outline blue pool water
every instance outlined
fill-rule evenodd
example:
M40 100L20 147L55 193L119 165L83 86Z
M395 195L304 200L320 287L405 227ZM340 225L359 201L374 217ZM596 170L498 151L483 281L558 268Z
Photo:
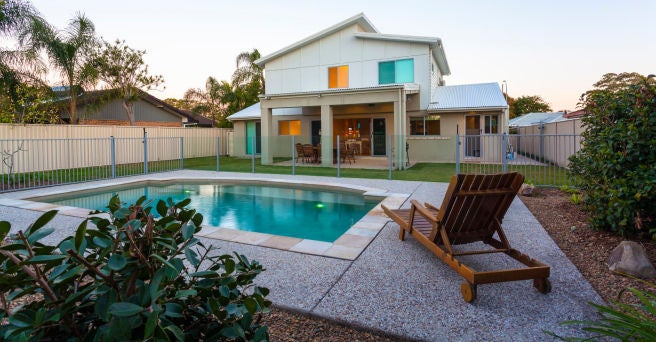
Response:
M51 198L40 201L62 205L101 210L105 210L109 200L114 194L118 194L123 203L131 204L144 195L153 200L152 204L153 208L159 199L165 200L170 197L176 202L188 197L191 201L190 207L195 209L204 216L203 225L228 228L330 242L334 241L377 204L378 200L366 199L363 195L355 193L311 190L296 188L235 184L217 184L132 185L128 187L109 190L101 190L96 193L88 193Z

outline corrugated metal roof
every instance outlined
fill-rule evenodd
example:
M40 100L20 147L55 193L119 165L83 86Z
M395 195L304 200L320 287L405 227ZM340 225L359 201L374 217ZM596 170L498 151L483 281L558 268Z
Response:
M435 88L427 111L440 111L468 109L495 108L506 108L507 104L498 83L482 83L480 84L470 84L462 85L442 86Z
M557 122L566 120L568 119L563 117L564 112L534 112L530 113L527 113L509 120L509 127L522 127L535 125L543 123Z
M240 120L246 120L261 119L261 114L260 103L258 102L231 115L227 119L231 121ZM292 107L290 108L274 108L272 111L272 115L280 116L285 115L302 115L302 107Z

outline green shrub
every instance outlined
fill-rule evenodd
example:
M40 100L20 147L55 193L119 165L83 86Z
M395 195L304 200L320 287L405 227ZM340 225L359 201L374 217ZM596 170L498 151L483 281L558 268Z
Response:
M656 341L656 295L652 293L635 289L629 289L636 297L640 299L640 304L630 304L622 303L618 300L610 305L589 304L596 308L601 317L600 319L591 321L567 321L560 323L567 325L580 325L582 330L592 335L584 338L564 338L549 332L547 333L551 335L567 341L580 341L603 340L607 338L613 338L622 341Z
M585 192L585 208L589 213L592 228L611 231L621 235L632 234L649 234L656 239L656 189L656 84L653 78L642 77L638 75L637 80L627 84L589 91L582 97L587 113L582 122L588 127L583 134L582 149L572 157L570 165L571 171L581 182L580 186Z
M12 236L0 247L0 317L3 321L0 331L0 339L22 341L34 340L113 341L142 340L267 340L267 327L259 325L260 314L267 312L271 303L265 299L269 289L253 286L253 280L263 269L261 265L241 255L212 255L215 248L205 246L193 235L201 229L202 215L186 207L190 202L189 198L178 203L159 201L155 208L162 218L156 221L144 197L126 208L116 196L109 201L107 218L93 217L82 222L74 235L53 246L39 242L55 229L43 227L55 216L56 211L46 212L25 231ZM0 224L0 241L6 238L11 225L3 220ZM7 304L13 301L25 301L24 305L11 309Z

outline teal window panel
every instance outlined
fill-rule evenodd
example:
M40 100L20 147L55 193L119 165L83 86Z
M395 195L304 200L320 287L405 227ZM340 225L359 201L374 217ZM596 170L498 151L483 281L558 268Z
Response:
M397 60L395 63L395 83L414 83L414 63L413 59L405 59L403 60Z
M388 84L395 83L395 63L394 61L391 61L387 62L380 62L379 65L379 84Z

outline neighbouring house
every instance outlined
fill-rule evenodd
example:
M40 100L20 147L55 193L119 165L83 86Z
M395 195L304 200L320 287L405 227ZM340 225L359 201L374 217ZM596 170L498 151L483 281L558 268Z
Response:
M481 135L506 133L508 125L508 107L498 83L489 83L445 86L444 77L451 73L442 42L440 38L387 34L380 33L364 14L359 14L259 59L255 63L264 69L266 80L265 93L260 96L260 102L228 117L234 124L234 154L238 156L260 154L262 164L271 164L274 157L290 155L290 136L300 143L321 144L320 152L322 166L332 165L338 140L357 144L361 155L392 157L396 168L406 168L406 142L414 161L455 161L455 134L468 135L466 152L475 158Z
M133 105L133 112L137 126L150 126L181 127L195 125L211 127L211 119L199 118L191 113L187 113L143 91L139 91L138 98ZM113 90L82 91L78 96L77 105L79 124L100 125L131 125L128 118L121 99L117 98ZM62 106L60 116L64 122L69 122L70 116L67 104ZM59 97L61 102L67 101L67 97ZM58 88L52 88L57 93L62 90Z

